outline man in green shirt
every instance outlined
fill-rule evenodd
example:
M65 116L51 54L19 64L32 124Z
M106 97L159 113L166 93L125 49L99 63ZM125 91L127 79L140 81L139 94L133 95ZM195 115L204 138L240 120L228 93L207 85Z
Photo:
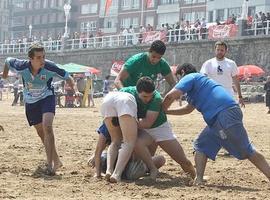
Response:
M125 87L120 90L122 92L126 92L131 94L135 97L137 105L137 110L138 124L139 132L137 141L134 150L136 155L141 158L150 170L150 175L151 179L155 180L158 172L158 170L153 162L149 148L154 142L161 147L169 156L179 164L186 173L190 174L193 179L195 178L195 171L191 162L187 159L183 150L172 131L170 124L168 123L166 115L162 109L162 98L159 92L155 90L155 86L153 80L148 77L141 77L138 81L136 86Z
M152 43L150 48L148 52L140 53L133 56L126 61L124 65L114 82L117 88L120 89L123 87L131 86L135 86L140 77L146 76L150 77L155 82L159 73L164 77L172 88L176 83L173 75L169 65L166 60L162 57L166 50L166 46L161 40L157 40Z

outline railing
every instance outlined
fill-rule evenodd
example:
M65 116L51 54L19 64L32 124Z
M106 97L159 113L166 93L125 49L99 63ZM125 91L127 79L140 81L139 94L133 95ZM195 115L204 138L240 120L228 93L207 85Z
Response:
M251 25L247 25L247 29L245 30L245 34L248 35L255 35L253 36L260 35L269 35L270 33L270 20L262 22L260 21L256 21L252 24Z
M204 28L199 29L191 29L185 30L179 29L166 31L147 32L143 34L139 33L129 34L124 35L122 34L87 38L59 40L49 41L45 41L41 42L45 48L46 52L59 52L65 50L91 49L106 48L116 47L120 47L144 44L148 44L157 39L161 39L166 43L180 43L184 41L191 40L201 40L208 39L208 29ZM6 54L27 53L28 49L32 42L27 43L5 44L0 44L0 54ZM270 21L261 23L257 22L253 23L251 26L244 30L244 35L270 35Z
M72 39L63 40L45 41L40 42L44 47L47 52L53 52L62 51L63 49L68 50L89 49L104 48L119 47L137 45L149 43L156 39L162 39L166 43L176 42L180 42L186 40L192 40L207 39L207 30L203 33L199 32L195 32L190 30L186 32L180 30L170 30L166 32L158 31L152 32L148 32L144 33L145 35L138 33L122 35L122 34L97 37L86 38ZM27 53L29 46L34 42L29 42L27 43L5 44L0 44L0 54Z

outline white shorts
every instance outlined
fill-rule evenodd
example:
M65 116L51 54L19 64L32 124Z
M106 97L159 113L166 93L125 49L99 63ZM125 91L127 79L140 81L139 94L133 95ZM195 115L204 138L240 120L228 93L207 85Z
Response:
M167 122L166 122L161 125L155 128L148 129L144 129L144 131L148 133L154 140L155 142L159 142L168 140L172 140L176 139L176 137L172 131L172 129L169 123Z
M109 117L119 117L123 115L129 115L137 119L137 104L134 96L128 93L124 92L110 92L103 100L103 102L101 106L101 113L104 118Z

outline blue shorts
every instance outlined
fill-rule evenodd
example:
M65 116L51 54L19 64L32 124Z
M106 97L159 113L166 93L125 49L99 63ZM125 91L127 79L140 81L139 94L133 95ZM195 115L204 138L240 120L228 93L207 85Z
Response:
M216 121L214 123L211 127L207 126L201 133L198 137L194 142L194 149L205 154L210 159L214 160L218 152L222 147L226 149L229 153L238 159L242 160L247 158L251 156L255 151L254 147L249 140L247 133L243 125L242 119L243 117L241 109L237 106L233 106L220 112L216 117Z
M54 95L50 95L50 96L31 104L26 103L25 106L25 110L27 119L30 126L35 125L36 125L42 122L42 117L44 113L54 113L55 115L55 97Z
M109 144L111 143L111 138L108 130L104 122L103 122L101 126L99 127L97 131L98 133L103 135L106 139L106 143Z

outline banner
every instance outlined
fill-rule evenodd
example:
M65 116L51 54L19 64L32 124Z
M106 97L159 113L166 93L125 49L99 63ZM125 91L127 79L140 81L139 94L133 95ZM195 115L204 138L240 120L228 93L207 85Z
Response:
M167 38L166 37L166 32L164 31L151 31L149 32L145 32L143 35L143 41L141 42L148 44L149 44L156 40L163 40L161 41L166 42Z
M117 76L124 65L125 62L121 60L117 60L119 61L113 61L113 63L110 71L110 75L113 76Z
M105 17L107 15L110 7L111 7L112 1L113 0L106 0L105 5Z
M236 37L238 32L238 26L234 24L230 24L228 25L218 25L210 26L208 30L208 39L218 39L229 38Z

